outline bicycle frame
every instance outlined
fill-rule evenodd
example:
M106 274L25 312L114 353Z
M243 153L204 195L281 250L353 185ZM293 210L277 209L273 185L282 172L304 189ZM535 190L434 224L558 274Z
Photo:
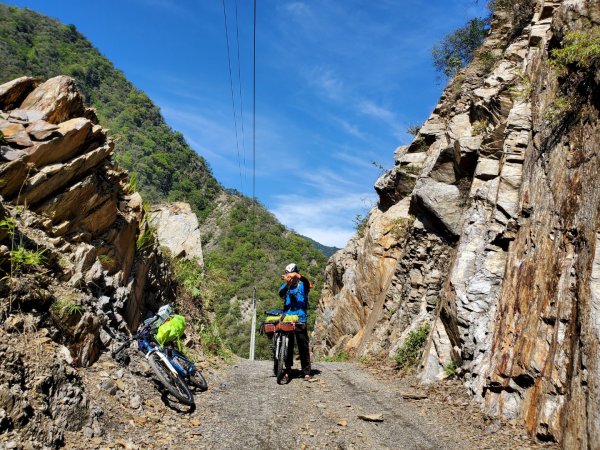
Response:
M138 350L144 353L147 360L151 354L155 353L163 360L170 371L183 377L187 377L193 374L196 368L192 361L191 361L181 353L175 349L170 349L173 356L171 356L150 339L149 332L144 329L137 335ZM189 364L191 370L187 370L175 360L174 355Z

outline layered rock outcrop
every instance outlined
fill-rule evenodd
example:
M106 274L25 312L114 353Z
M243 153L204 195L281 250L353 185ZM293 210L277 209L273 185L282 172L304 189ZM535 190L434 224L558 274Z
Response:
M0 347L0 432L19 429L19 436L30 438L35 445L61 445L64 429L79 429L86 423L93 429L93 415L79 377L70 366L90 366L117 333L135 329L144 311L174 299L169 265L164 259L147 224L141 198L130 186L127 173L112 160L113 144L98 124L94 112L85 106L73 80L59 75L41 84L26 76L0 86L0 213L0 270L0 338L18 348L17 352ZM20 366L19 371L11 375L12 366ZM39 366L42 356L48 366Z
M566 448L595 448L600 439L599 395L600 371L598 301L600 206L600 118L600 60L583 69L574 63L560 72L548 60L570 32L596 33L600 24L600 5L592 0L546 1L522 2L521 10L496 10L490 34L471 65L454 79L411 145L396 150L394 167L374 185L381 199L371 214L363 237L356 237L330 260L315 333L315 351L330 353L343 349L359 356L375 353L393 357L410 331L428 321L432 329L419 369L425 383L444 377L444 367L459 365L467 387L489 414L520 420L538 439L560 441Z

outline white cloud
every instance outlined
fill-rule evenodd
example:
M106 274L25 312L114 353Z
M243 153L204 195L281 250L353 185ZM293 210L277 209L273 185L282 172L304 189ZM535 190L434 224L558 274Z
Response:
M374 159L368 159L369 156L365 157L365 152L363 152L363 157L359 157L345 152L337 152L332 155L333 158L343 161L359 168L366 169L372 171L376 169L373 163Z
M359 109L363 114L375 117L376 118L388 123L395 121L395 114L390 110L380 106L369 100L363 100L358 106Z
M295 195L283 195L275 197L275 205L271 210L282 223L288 227L325 245L343 247L354 232L353 221L356 214L365 214L371 207L374 200L374 194L361 192L344 194L322 198L312 198Z
M301 235L310 237L310 238L326 246L332 246L340 248L344 248L348 240L353 236L356 231L354 228L342 228L332 227L328 228L308 227L301 231L297 230Z
M291 15L297 19L304 19L311 16L311 11L309 7L306 3L300 2L293 2L286 5L285 8Z
M344 88L344 82L336 75L332 69L321 66L313 68L308 75L309 82L327 97L333 100L341 100Z
M335 117L331 118L340 125L344 131L352 136L365 141L368 139L365 133L362 132L357 126L350 123L346 120L341 118Z

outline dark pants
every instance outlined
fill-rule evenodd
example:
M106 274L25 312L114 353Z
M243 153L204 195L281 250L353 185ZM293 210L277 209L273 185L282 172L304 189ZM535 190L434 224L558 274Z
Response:
M306 326L301 329L296 329L293 333L289 333L289 341L288 352L286 360L286 368L289 372L293 364L293 359L294 341L296 341L298 346L298 350L300 357L303 375L310 375L311 373L308 331Z

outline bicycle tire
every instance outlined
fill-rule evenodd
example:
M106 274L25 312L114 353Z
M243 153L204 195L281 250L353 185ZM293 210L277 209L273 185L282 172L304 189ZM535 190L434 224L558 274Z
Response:
M193 386L197 388L202 392L206 391L208 389L208 385L206 380L200 371L196 368L195 369L189 376L189 381Z
M158 354L152 353L148 359L151 367L165 388L178 400L182 403L190 406L194 404L194 398L187 385L180 375L174 374Z
M281 340L278 346L277 365L278 363L277 372L277 383L281 384L284 377L285 371L285 362L288 349L288 345L289 339L287 335L281 334L277 338Z
M200 371L193 362L179 354L178 352L174 352L173 356L173 360L182 367L187 374L185 378L189 383L189 384L203 392L208 389L208 385L206 380Z
M271 343L271 350L273 362L273 376L277 377L278 371L278 359L276 353L276 337L273 337Z

